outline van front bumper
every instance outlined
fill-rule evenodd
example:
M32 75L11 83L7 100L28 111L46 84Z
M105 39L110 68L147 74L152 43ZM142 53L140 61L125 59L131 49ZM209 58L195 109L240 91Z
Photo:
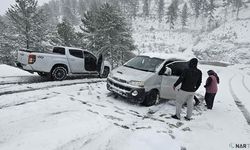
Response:
M107 81L107 88L108 90L113 92L134 102L141 103L144 101L146 92L145 93L145 89L143 88L129 86L122 83L120 83L112 79L108 78Z

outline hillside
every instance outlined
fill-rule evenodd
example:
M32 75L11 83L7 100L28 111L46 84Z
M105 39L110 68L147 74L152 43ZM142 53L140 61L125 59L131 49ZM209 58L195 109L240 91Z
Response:
M136 53L141 53L150 51L153 52L164 52L168 53L183 52L192 51L195 56L202 60L215 61L222 61L232 63L250 63L249 59L250 55L249 49L250 47L250 5L246 4L240 11L238 20L236 20L234 14L230 13L228 15L227 23L223 23L223 19L224 15L222 8L218 8L215 14L217 22L217 26L213 30L205 31L200 30L204 24L202 19L198 20L195 26L194 24L194 20L190 19L188 25L186 29L182 30L178 22L176 29L169 31L169 26L165 22L159 23L157 20L137 18L137 19L133 21L133 26L134 32L133 36L138 47L138 51Z
M83 31L79 28L84 26L81 20L86 12L92 9L94 10L100 8L104 2L109 2L113 7L118 8L127 20L123 25L127 23L132 25L133 38L137 49L134 51L136 54L146 52L157 52L172 53L179 52L192 53L201 60L218 61L228 62L233 64L242 63L250 63L249 57L250 33L250 0L233 0L224 5L223 0L199 1L201 7L197 7L200 13L197 17L195 6L196 0L126 0L128 1L118 0L51 0L50 2L36 8L37 10L44 9L44 16L37 16L37 20L33 20L33 24L39 20L47 20L40 22L41 26L34 25L32 30L24 34L17 28L26 29L22 26L16 27L24 19L20 19L17 23L10 23L16 20L9 20L7 16L0 16L0 63L13 64L15 57L15 50L25 47L39 48L41 51L50 47L59 45L86 48L93 52L98 51L90 46L86 47L86 43L93 43L94 39L83 38L82 33ZM68 22L67 27L73 30L58 30L63 18ZM183 12L185 4L187 4L186 19L186 25L182 27ZM173 27L167 21L173 12L176 13ZM242 2L239 11L238 19L236 19L237 10L235 2ZM176 1L178 1L176 7L172 8L172 13L169 13L169 7ZM113 42L111 46L116 47L118 42ZM115 59L114 62L120 65L119 59ZM135 47L130 48L126 48L125 51L129 51ZM213 9L208 9L212 4L213 2ZM119 57L119 48L117 51L117 57ZM106 36L107 29L103 30ZM123 43L117 46L124 47ZM67 31L65 36L63 31ZM27 43L32 43L28 47ZM33 37L31 40L27 37ZM130 46L134 44L131 41ZM29 34L26 38L22 38ZM121 31L116 32L121 34ZM30 40L29 42L24 40Z

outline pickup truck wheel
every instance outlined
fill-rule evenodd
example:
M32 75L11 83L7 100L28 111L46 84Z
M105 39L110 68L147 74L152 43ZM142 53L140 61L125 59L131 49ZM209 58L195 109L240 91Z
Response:
M149 106L155 105L155 104L159 102L159 92L157 90L153 90L149 92L146 96L142 104L143 105L148 107Z
M111 70L107 67L104 67L104 70L102 75L99 76L102 78L107 78L110 71Z
M61 81L65 79L66 79L67 75L67 71L65 67L59 66L57 67L56 67L52 70L51 74L51 78L56 81Z

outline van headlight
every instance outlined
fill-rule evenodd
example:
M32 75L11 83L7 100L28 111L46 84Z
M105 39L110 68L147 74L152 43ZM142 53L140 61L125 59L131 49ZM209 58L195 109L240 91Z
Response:
M129 84L135 86L144 87L144 82L142 81L137 81L133 80L129 82Z

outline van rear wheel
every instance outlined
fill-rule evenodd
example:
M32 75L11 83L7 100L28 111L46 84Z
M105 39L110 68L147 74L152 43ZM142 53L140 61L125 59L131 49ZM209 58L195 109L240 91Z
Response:
M157 90L153 90L149 92L146 96L142 104L145 106L149 107L150 106L154 105L159 102L159 92Z

